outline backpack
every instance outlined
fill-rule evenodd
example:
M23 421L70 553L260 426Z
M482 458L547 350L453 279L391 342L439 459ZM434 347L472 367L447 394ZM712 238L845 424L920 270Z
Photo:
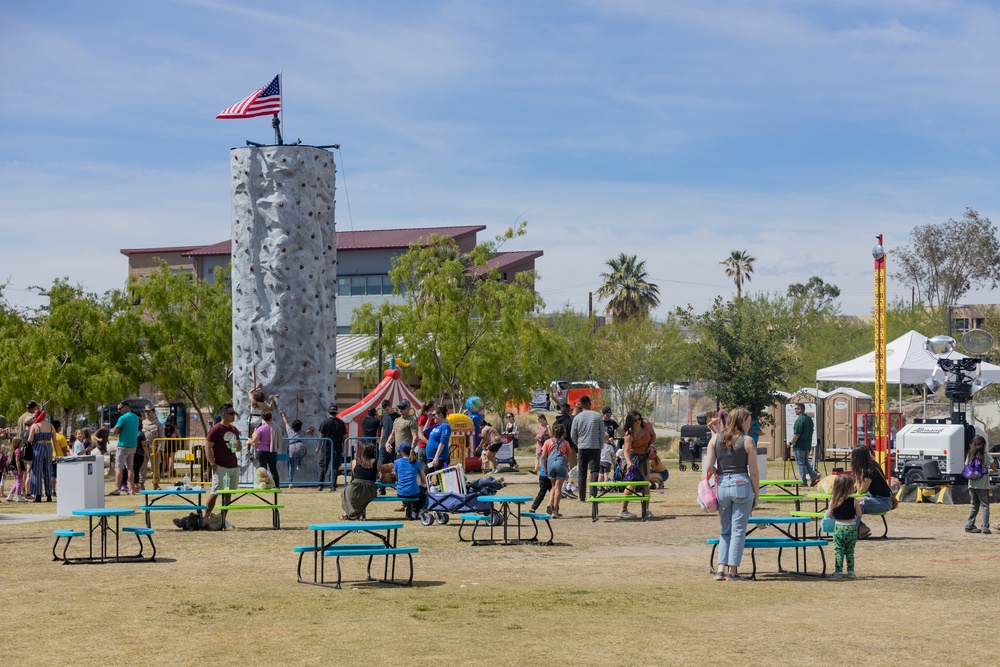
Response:
M974 458L966 464L962 472L963 477L968 480L977 480L983 477L987 473L980 458Z
M33 448L31 445L23 444L21 447L21 452L20 456L23 462L28 463L33 461Z

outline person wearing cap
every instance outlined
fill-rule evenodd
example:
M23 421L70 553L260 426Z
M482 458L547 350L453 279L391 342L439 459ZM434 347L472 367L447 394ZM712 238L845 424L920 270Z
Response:
M406 519L413 520L418 519L420 510L424 507L426 500L426 479L422 464L418 459L416 451L408 441L404 441L396 448L400 455L394 462L393 466L397 476L396 491L398 496L416 498L417 500L404 502L406 514Z
M606 431L606 442L610 444L614 444L620 424L614 419L612 409L608 406L604 406L602 409L602 418Z
M242 451L239 431L233 424L238 416L232 404L227 402L220 407L220 422L213 425L206 437L205 455L212 474L210 489L206 504L206 513L202 521L203 525L208 525L218 498L218 490L237 489L239 481L240 469L236 452Z
M397 443L411 443L418 442L420 433L418 422L416 418L411 404L407 399L403 399L396 406L399 412L399 416L395 420L392 426L392 430L387 441L387 445L393 449ZM403 453L398 452L399 456Z
M144 407L144 415L141 426L142 432L144 433L147 445L151 452L151 468L155 468L154 483L154 489L158 488L158 479L167 475L165 455L164 430L163 424L159 420L155 408L151 403Z
M315 453L320 456L319 460L318 491L322 491L327 477L327 473L330 472L330 483L332 491L337 489L337 476L343 461L344 447L344 440L347 434L347 428L345 424L338 416L338 407L334 404L329 406L328 411L329 416L321 425L319 431L321 439L317 444Z
M118 407L121 413L112 432L118 435L115 463L115 487L109 495L115 496L120 494L123 483L127 484L126 491L131 496L135 487L135 474L133 468L136 450L138 446L139 420L137 415L132 412L129 403L123 400L119 403Z

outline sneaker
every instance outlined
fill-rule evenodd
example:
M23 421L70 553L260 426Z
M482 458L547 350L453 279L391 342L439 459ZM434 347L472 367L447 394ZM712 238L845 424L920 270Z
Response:
M556 511L549 516L554 519L559 519L563 518L563 516L560 512Z
M855 580L857 579L857 575L852 571L848 571L846 575L846 578L850 580Z
M24 496L20 496L17 501L22 503L29 502Z
M980 532L983 534L992 534L992 531L988 528L990 527L983 527Z
M649 518L653 516L653 512L651 510L647 510L644 517Z
M835 572L829 575L828 575L830 579L834 579L838 580L843 578L843 574L839 572Z
M622 510L617 513L617 517L620 518L627 519L632 518L636 518L636 515L627 510Z
M317 488L317 492L322 492L324 489L324 487L322 486L318 486Z
M965 532L972 533L980 533L981 531L982 530L974 526L966 526L965 528Z
M551 516L553 513L553 507L551 504L547 504L545 512Z
M121 492L120 491L116 489L108 493L107 495L112 496L117 496L121 495Z

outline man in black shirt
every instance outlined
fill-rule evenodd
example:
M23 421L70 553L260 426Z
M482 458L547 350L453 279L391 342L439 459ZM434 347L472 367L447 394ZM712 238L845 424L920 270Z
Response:
M362 443L369 442L375 443L378 437L380 422L375 408L369 408L366 415L361 422L361 437L364 439Z
M336 491L336 481L338 472L343 461L343 450L344 440L347 434L347 429L345 423L337 417L338 409L336 405L331 405L328 410L329 416L319 428L320 436L325 439L320 441L316 448L316 453L320 455L320 463L318 479L318 491L322 491L326 480L328 470L332 467L331 476L331 489Z
M561 406L561 411L560 415L556 417L554 423L563 425L566 435L566 439L571 448L571 450L576 451L577 449L576 445L570 437L571 428L573 420L573 416L571 413L571 406L567 403L563 403Z

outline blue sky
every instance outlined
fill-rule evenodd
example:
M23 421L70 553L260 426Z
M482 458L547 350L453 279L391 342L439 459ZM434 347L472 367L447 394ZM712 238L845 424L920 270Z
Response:
M119 248L213 243L230 235L228 149L273 138L268 118L221 121L213 117L283 70L285 139L317 145L338 143L338 230L484 223L496 235L523 215L530 233L507 248L543 250L537 287L551 310L567 303L583 310L607 259L623 252L638 254L662 290L660 315L689 302L699 311L734 289L719 263L732 250L747 250L758 259L750 290L780 291L815 274L841 287L844 313L865 314L872 308L871 248L876 234L885 233L889 250L906 242L913 226L960 217L968 206L999 222L1000 5L992 2L909 1L529 2L339 2L184 1L79 3L40 0L0 3L0 176L1 280L10 279L5 297L17 306L36 303L27 288L64 275L96 292L122 286L127 264ZM965 302L996 302L999 294L978 291ZM909 288L890 280L888 295L909 298Z

